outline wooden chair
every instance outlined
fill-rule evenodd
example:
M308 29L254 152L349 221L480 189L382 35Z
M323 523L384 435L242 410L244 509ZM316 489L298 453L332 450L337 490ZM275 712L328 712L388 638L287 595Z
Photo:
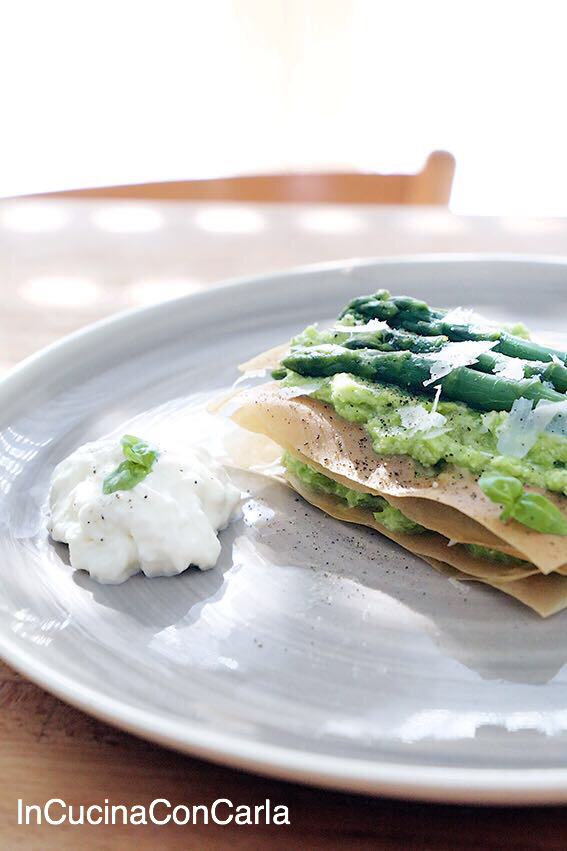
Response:
M415 174L332 173L320 172L258 175L150 183L83 189L52 193L41 197L74 198L102 198L188 201L301 202L382 204L419 204L448 205L455 167L454 157L448 152L436 151L429 156L423 169Z

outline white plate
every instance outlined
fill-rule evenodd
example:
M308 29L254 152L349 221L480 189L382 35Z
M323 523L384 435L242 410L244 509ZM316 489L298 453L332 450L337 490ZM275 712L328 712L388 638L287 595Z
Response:
M344 527L297 500L288 490L249 473L241 480L252 492L241 519L222 534L223 552L217 569L201 574L192 569L178 578L162 580L134 577L122 586L100 586L66 564L64 548L50 546L42 527L41 511L52 466L79 443L119 427L123 421L178 397L190 397L142 420L149 429L174 423L208 392L233 383L237 363L284 339L316 318L331 318L350 297L383 286L445 305L467 304L497 317L526 320L533 327L549 330L567 315L567 266L557 261L495 258L437 257L318 267L245 282L105 321L38 354L8 376L0 386L0 650L5 659L41 685L87 711L148 738L200 756L278 776L345 789L447 801L534 802L567 801L567 612L544 621L513 601L486 588L452 583L373 532Z

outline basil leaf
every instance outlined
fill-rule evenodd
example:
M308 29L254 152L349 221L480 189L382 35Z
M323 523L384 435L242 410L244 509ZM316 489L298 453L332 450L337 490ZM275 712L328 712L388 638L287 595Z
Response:
M567 536L567 519L551 501L541 494L532 492L525 492L522 483L515 477L492 474L484 474L479 480L479 485L485 494L494 502L498 503L505 508L499 518L504 522L512 518L522 524L540 533Z
M540 493L529 492L524 494L517 500L512 509L511 516L520 523L541 533L556 535L567 536L567 519L553 503Z
M159 453L156 447L141 439L132 435L124 435L121 440L122 449L126 460L121 463L103 482L103 494L110 494L119 490L130 490L150 473Z
M103 481L103 494L110 494L120 490L130 490L148 475L148 471L144 466L134 463L129 460L125 460Z
M158 454L157 449L147 442L132 435L124 435L121 440L124 456L129 460L146 468L149 472Z
M523 486L520 480L514 477L496 474L485 474L479 479L478 484L491 501L502 505L507 509L511 508L514 504L521 496L523 492Z

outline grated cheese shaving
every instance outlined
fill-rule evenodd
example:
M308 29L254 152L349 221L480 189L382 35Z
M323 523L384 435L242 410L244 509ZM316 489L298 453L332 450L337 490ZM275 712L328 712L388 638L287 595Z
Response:
M442 385L435 385L434 390L435 388L436 392L433 403L431 412L436 414L438 406L442 390Z
M373 319L364 324L358 325L336 325L330 328L330 331L338 333L372 333L386 331L390 330L387 322L376 319Z
M401 408L399 413L402 427L415 433L421 433L429 438L440 436L448 430L444 427L446 423L446 417L435 411L428 411L423 405L408 405Z
M470 308L456 307L451 310L443 316L443 321L456 325L468 326L470 325L492 327L494 324Z
M524 364L522 360L517 358L512 358L504 356L500 356L497 361L494 368L494 373L501 377L513 380L520 380L524 378Z
M430 378L423 382L424 387L432 384L450 373L457 368L475 363L480 355L492 349L499 341L465 341L448 343L439 351L422 355L425 359L431 362Z
M548 402L542 399L534 409L532 401L521 397L514 402L506 423L500 432L497 444L498 451L503 455L519 458L523 458L535 444L540 434L545 432L567 437L567 400L559 402Z

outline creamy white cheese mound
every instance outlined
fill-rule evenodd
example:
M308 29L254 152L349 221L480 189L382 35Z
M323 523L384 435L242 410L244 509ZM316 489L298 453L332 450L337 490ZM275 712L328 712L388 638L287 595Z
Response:
M131 489L103 494L103 481L125 460L119 437L111 437L83 445L60 463L53 472L49 497L48 529L53 539L68 544L71 566L84 570L101 583L120 583L139 571L148 576L168 576L180 573L192 564L203 570L214 567L220 554L220 543L216 533L228 524L240 500L240 492L231 484L225 471L203 448L158 447L159 454L147 476Z

